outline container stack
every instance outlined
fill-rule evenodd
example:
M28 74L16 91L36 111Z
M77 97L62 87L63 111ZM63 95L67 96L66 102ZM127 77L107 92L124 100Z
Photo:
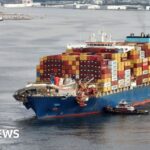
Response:
M111 86L112 90L116 90L118 87L118 81L117 68L117 61L115 60L110 60L108 64L108 65L111 70L111 79L112 83L111 81L112 85Z
M97 55L87 55L84 54L80 55L79 68L80 76L79 76L81 80L86 80L84 79L88 80L92 78L93 78L95 82L102 77L102 78L109 77L110 72L109 71L106 67L107 65L107 61L103 60L101 56Z
M113 48L111 49L94 47L84 48L78 48L70 49L61 55L48 56L41 58L40 63L36 68L37 72L37 82L50 82L50 77L51 75L64 78L65 77L71 77L85 81L92 79L96 83L98 87L101 92L107 92L115 90L126 87L130 87L132 81L136 81L136 84L139 85L150 81L150 44L136 44L135 49L130 50L126 52L117 51L119 50Z
M148 43L144 44L143 44L142 48L145 53L145 57L150 57L150 44Z
M40 59L40 64L41 65L37 66L37 81L48 82L50 81L50 77L51 75L61 77L62 75L62 64L61 55L56 55L54 56L47 56Z
M144 58L142 64L142 69L143 81L142 80L143 83L148 82L148 75L149 77L148 73L149 75L148 66L148 58Z
M79 55L75 55L63 54L62 57L62 77L79 77Z
M117 68L118 72L118 86L119 88L123 88L125 83L124 79L125 75L124 68L125 70L125 65L124 64L126 63L122 62L119 62L118 65L118 70Z
M131 71L132 70L129 69L125 70L125 87L126 87L130 86L131 82Z

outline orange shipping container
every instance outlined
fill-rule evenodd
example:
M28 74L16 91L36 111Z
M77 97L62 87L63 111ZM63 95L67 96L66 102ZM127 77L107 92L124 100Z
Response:
M111 78L111 74L102 74L101 77L101 79L110 78Z

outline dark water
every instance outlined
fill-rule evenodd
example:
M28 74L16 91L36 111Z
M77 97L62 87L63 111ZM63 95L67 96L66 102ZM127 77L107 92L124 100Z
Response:
M71 10L42 8L8 9L2 9L1 7L0 11L9 12L31 14L35 19L28 21L6 21L0 22L0 129L16 128L20 130L20 139L0 139L0 150L34 150L32 149L41 150L101 150L113 150L150 150L150 116L128 116L124 117L120 116L101 116L99 115L81 118L76 118L53 120L54 121L47 120L43 121L35 119L34 114L31 110L27 110L19 103L13 99L12 95L15 90L24 86L29 81L35 81L35 66L38 64L40 56L53 54L62 52L65 48L65 45L69 43L74 43L87 40L89 35L93 32L97 32L99 30L103 30L112 33L114 40L123 40L125 36L134 31L137 35L141 32L150 32L150 27L149 23L150 17L150 12L142 11L102 11L80 10Z

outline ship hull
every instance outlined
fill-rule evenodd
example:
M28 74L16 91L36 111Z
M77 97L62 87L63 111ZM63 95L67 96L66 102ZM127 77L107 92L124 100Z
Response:
M65 117L78 116L89 115L94 114L101 113L104 107L108 106L108 105L113 107L117 105L119 101L124 99L125 100L130 103L138 102L150 99L150 86L146 86L142 87L137 87L131 90L119 92L120 93L111 94L99 97L91 97L87 102L87 106L81 108L77 102L75 97L64 97L60 96L55 97L45 96L30 96L28 97L28 101L25 103L24 104L29 110L29 108L33 109L33 110L38 118L60 118Z

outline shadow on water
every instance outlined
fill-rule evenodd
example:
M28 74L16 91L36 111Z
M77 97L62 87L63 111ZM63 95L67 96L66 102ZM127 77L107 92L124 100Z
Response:
M30 118L26 119L18 120L15 122L19 125L18 126L35 127L50 126L54 126L60 128L76 128L77 126L80 127L91 126L89 127L95 126L95 127L108 122L110 121L111 117L107 115L90 115L92 116L77 117L73 117L57 119L38 119L35 117Z

